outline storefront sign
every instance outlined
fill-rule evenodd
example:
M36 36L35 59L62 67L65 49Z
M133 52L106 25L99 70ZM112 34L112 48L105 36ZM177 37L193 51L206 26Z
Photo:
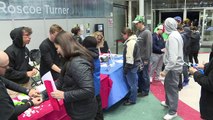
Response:
M87 2L72 0L0 0L0 20L3 19L32 19L53 18L57 18L64 19L62 18L81 17L88 17L87 14L88 11L96 11L96 9L94 9L94 7L105 3L101 3L97 1L95 2L91 2L91 0L87 0ZM86 8L84 7L87 6Z

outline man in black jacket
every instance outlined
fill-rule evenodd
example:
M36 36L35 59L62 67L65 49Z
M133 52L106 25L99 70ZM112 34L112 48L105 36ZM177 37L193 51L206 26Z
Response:
M27 94L32 97L33 96L37 96L38 94L38 92L34 89L32 89L30 90L20 86L17 84L2 77L5 73L6 69L8 68L9 60L8 56L5 52L1 51L0 52L0 109L1 107L0 114L1 120L17 120L18 115L19 115L29 108L34 105L38 105L43 101L39 98L41 97L31 98L33 99L28 101L24 104L19 106L14 106L13 102L8 93L7 92L6 88L19 92L26 94Z
M29 51L26 45L30 43L31 37L29 36L33 33L32 32L31 28L27 27L18 27L20 28L16 28L10 32L10 36L13 41L13 44L8 47L5 51L9 57L9 66L10 68L6 70L5 77L6 78L10 80L19 84L23 84L25 86L23 87L31 88L31 86L30 77L35 76L33 75L37 74L37 70L33 67L29 65Z
M57 80L59 76L60 70L61 72L60 63L61 61L54 45L54 41L56 36L59 32L63 30L59 25L55 24L54 24L50 27L49 32L49 38L47 38L40 44L39 48L41 53L40 70L40 75L42 76L48 72L49 71L51 71L51 73L53 77L54 80Z

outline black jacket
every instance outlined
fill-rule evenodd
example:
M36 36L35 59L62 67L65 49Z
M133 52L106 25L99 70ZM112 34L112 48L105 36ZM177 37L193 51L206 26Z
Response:
M165 48L165 43L163 37L162 39L162 35L158 35L157 33L153 33L152 35L153 41L153 49L152 53L159 54L165 53L160 50L164 48Z
M201 117L206 120L213 120L213 58L207 65L206 63L204 70L205 74L203 75L199 72L195 72L194 75L194 80L201 86L201 90L200 105L200 109Z
M191 46L190 48L191 44L191 31L189 27L185 27L184 30L185 31L180 33L183 40L183 49L184 57L189 55L190 54L190 50ZM188 60L188 57L187 58Z
M94 87L93 72L90 63L86 60L80 57L75 57L70 61L66 62L62 70L62 75L56 83L56 84L57 89L64 91L64 101L66 110L69 116L71 116L73 120L74 119L88 120L94 118L96 114L97 109L97 105L95 97Z
M47 39L44 40L39 47L41 53L40 68L40 75L41 77L49 71L51 71L51 73L53 77L54 80L57 80L59 77L59 73L58 73L50 68L53 66L51 65L56 64L59 68L60 66L60 61L61 61L58 54L57 53L56 49L53 42L50 41L48 37Z
M199 51L200 47L200 33L198 32L193 33L191 35L191 37L190 50L191 48L190 53L195 53Z
M2 77L0 77L0 109L1 107L0 114L0 119L3 120L17 120L18 115L20 115L22 113L30 107L31 107L30 104L26 104L17 106L14 106L12 99L10 97L7 92L6 88L22 93L28 94L27 91L27 89L18 85L17 84Z
M22 31L23 27L19 27L21 28L17 28L11 31L10 36L13 41L13 44L8 47L5 51L9 57L9 63L10 69L7 70L5 74L5 76L6 78L15 82L21 84L27 83L29 80L29 76L28 78L26 72L32 70L33 68L33 67L29 65L29 51L27 47L25 46L23 46Z

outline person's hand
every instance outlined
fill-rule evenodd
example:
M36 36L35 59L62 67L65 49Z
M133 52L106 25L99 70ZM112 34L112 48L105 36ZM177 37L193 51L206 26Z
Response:
M160 52L165 52L165 48L164 48L160 50L162 51Z
M28 77L33 77L34 76L34 72L33 71L29 71L26 73Z
M193 67L190 67L189 70L190 74L192 74L193 76L194 72L195 72L198 70Z
M42 97L34 97L32 98L31 99L32 103L33 101L34 106L35 106L39 105L43 102Z
M204 69L204 64L197 64L197 66L196 67L200 69Z
M148 60L145 60L144 63L144 65L147 65L148 64Z
M164 72L160 72L160 75L163 77L167 76L165 75L167 74L163 71Z
M34 75L36 75L38 72L38 70L34 68L33 67L33 71L32 69Z
M31 97L37 97L41 96L39 91L35 89L30 89L29 93L27 94Z
M59 99L64 99L64 91L61 91L57 90L53 92L51 92L51 96L54 98Z

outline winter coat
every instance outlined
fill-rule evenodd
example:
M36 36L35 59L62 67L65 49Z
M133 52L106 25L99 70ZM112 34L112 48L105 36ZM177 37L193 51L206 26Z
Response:
M97 48L87 48L90 52L90 53L93 58L94 62L93 61L94 67L93 75L94 79L95 92L95 96L99 95L100 93L100 68L101 70L100 65L99 53Z
M200 33L199 32L195 32L191 34L191 39L190 50L191 48L190 53L197 53L199 51L200 47Z
M124 66L123 64L124 69L124 73L126 73L126 72L131 70L132 68L139 67L142 63L142 61L140 55L140 51L139 47L137 43L137 39L136 35L133 35L129 37L124 43L123 58L124 63L123 61Z
M64 91L64 102L67 114L73 118L71 119L78 119L85 120L93 118L96 116L97 106L96 98L95 97L94 84L93 73L91 65L88 61L83 58L79 56L77 57L76 57L71 60L67 61L62 69L62 74L58 81L56 81L56 85L57 89Z
M207 120L213 120L213 101L212 103L213 99L213 58L209 63L205 65L204 70L204 74L202 74L198 71L194 73L194 79L201 87L201 91L200 104L199 102L200 106L200 110L201 118Z

